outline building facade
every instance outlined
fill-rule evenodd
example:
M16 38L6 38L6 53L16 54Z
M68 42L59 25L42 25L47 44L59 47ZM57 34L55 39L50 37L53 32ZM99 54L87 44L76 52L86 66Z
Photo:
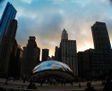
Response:
M78 65L79 75L81 78L92 79L101 79L99 80L105 79L105 78L110 76L111 78L112 74L112 66L111 68L112 62L112 51L110 46L110 42L106 26L106 24L101 22L96 22L92 27L92 32L94 45L95 49L90 49L83 52L79 52L78 55Z
M4 37L1 43L0 48L0 76L4 77L8 76L8 72L9 66L10 56L13 48L14 42L15 44L15 39L17 28L17 20L12 20L9 27L6 35L4 35Z
M49 49L42 49L42 61L47 61L49 57Z
M18 45L17 41L15 39L14 45L13 45L10 57L9 63L8 76L9 77L13 77L15 79L19 79L20 78L21 68L21 61L23 53L23 52L22 48Z
M4 35L7 35L10 24L13 19L15 19L16 14L17 12L15 8L14 9L13 5L8 2L5 9L1 19L0 26L0 45L4 37Z
M55 53L56 54L55 57L56 59L60 59L58 60L60 61L67 64L67 66L68 64L71 69L72 69L75 76L78 76L78 66L77 55L76 44L76 40L68 40L68 34L66 30L64 29L62 33L61 39L60 48L57 47Z
M90 50L87 50L83 52L78 52L78 67L79 77L83 78L84 80L84 78L88 80L94 79L98 79L100 80L105 79L105 78L110 76L111 78L112 74L112 69L111 64L112 66L112 60L111 62L112 58L112 51L108 52L110 51L106 52L97 52L97 51L93 49L88 49Z
M60 51L61 51L59 47L57 45L55 48L55 58L53 59L60 61L61 61L61 55Z
M21 71L22 71L21 75L26 77L30 77L32 73L33 68L40 62L40 48L38 48L38 47L35 40L37 39L33 36L30 36L28 42L27 46L25 48L24 46L23 55L22 66Z
M107 30L106 24L103 22L97 22L92 26L91 30L92 28L92 33L94 45L95 50L99 51L103 51L101 50L105 51L106 49L106 51L111 49L111 47L109 37Z
M15 17L17 12L15 8L14 9L13 5L8 2L2 16L0 23L0 77L6 77L8 76L8 72L9 66L10 57L13 47L15 40L16 33L17 29L17 20L15 20Z

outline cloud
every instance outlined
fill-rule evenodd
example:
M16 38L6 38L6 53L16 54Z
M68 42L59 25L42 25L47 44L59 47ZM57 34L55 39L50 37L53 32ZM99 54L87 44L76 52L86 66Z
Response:
M112 2L112 0L109 1Z
M85 6L83 8L77 7L76 10L71 11L69 14L67 14L66 20L64 25L68 31L69 35L69 39L76 39L77 41L77 45L78 51L84 50L89 48L93 48L93 42L91 30L91 26L97 21L107 22L109 21L105 21L109 18L112 18L111 14L110 16L110 11L111 7L109 6L108 2L102 2L96 3L98 2L91 2L93 1L90 2ZM109 34L111 34L110 30L109 29ZM67 10L66 13L68 12ZM112 37L111 35L110 38Z
M4 3L6 0L0 0L0 18L2 16Z
M20 0L25 3L31 4L32 0Z
M1 8L3 3L5 0L0 0L0 8Z
M56 43L58 44L60 40L61 30L60 32L61 28L61 24L63 24L63 16L62 18L61 14L53 15L48 15L50 14L46 15L47 16L42 18L38 21L38 17L37 17L34 19L30 18L30 19L27 17L24 18L20 17L18 23L19 21L17 36L17 38L22 45L23 43L25 47L25 43L27 43L28 37L32 35L35 36L36 36L37 40L37 43L39 47L44 48L48 48L52 50L53 50L56 45ZM24 28L22 27L23 25L24 27ZM37 21L35 21L36 19Z
M36 15L37 11L36 13L31 11L27 11L27 10L21 7L19 7L17 11L19 12L16 17L18 18L21 17L32 19L35 19L37 17L37 13Z

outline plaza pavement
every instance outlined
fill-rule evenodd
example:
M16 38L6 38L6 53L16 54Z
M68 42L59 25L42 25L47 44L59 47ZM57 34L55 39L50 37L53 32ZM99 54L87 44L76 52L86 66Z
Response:
M37 83L35 84L36 86L38 88L32 91L84 91L85 87L86 89L86 83L88 82L80 82L81 86L81 88L79 88L79 83L74 83L73 85L69 84L64 85L66 86L60 84L54 85L43 84L43 86L39 86L41 85ZM24 91L22 90L27 91L28 91L27 87L29 84L29 82L22 83L24 82L21 80L17 80L13 81L11 80L7 82L9 83L5 84L6 80L4 79L0 79L0 87L2 87L6 89L16 89L13 91ZM102 90L104 86L103 86L101 81L94 81L96 82L92 82L92 86L99 91L101 91Z

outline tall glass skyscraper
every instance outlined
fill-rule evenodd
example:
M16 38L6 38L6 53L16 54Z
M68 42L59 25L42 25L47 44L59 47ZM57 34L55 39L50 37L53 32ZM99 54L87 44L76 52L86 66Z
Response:
M6 35L7 35L8 29L11 22L15 17L17 12L15 8L14 9L13 5L8 2L5 9L0 22L0 44L3 38L5 34Z

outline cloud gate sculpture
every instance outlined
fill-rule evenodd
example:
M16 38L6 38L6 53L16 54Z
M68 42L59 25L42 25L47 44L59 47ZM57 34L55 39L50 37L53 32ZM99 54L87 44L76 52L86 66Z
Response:
M32 78L31 79L37 82L39 82L43 81L43 82L47 80L47 81L55 79L57 82L64 82L62 81L70 82L74 80L74 76L72 71L69 66L61 62L54 60L50 60L42 62L40 64L35 67L34 66Z

